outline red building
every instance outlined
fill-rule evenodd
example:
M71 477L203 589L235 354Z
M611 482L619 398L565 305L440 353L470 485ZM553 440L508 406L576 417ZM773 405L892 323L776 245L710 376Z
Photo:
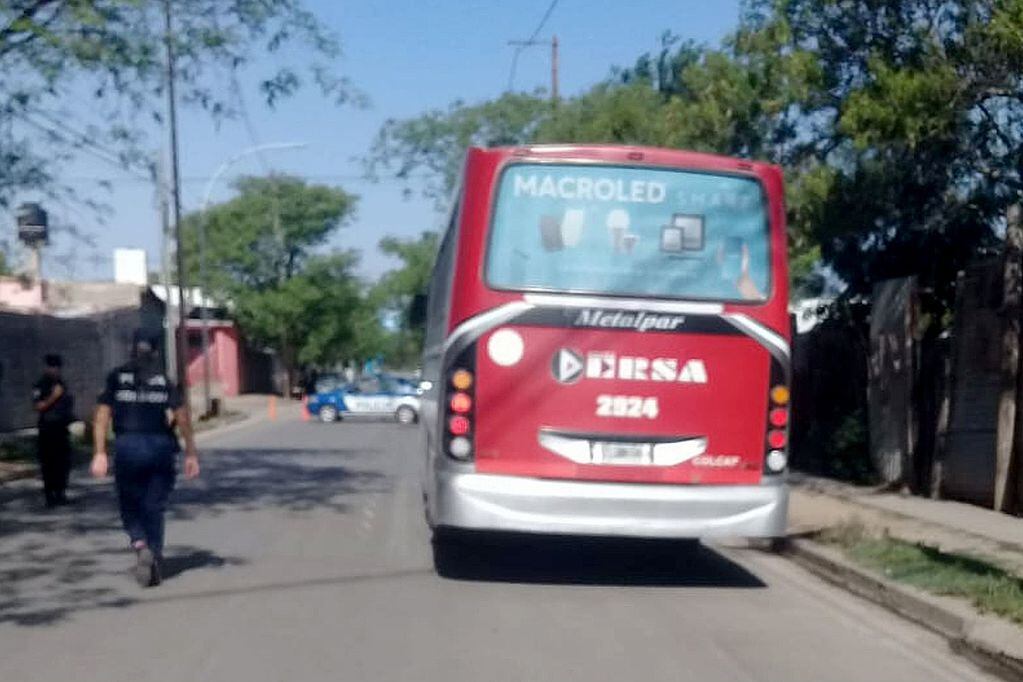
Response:
M226 320L207 320L211 392L214 397L237 396L242 392L244 382L243 378L244 348L237 328L233 322ZM187 325L188 341L188 354L187 379L190 387L201 387L204 380L204 362L202 354L202 320L190 320Z

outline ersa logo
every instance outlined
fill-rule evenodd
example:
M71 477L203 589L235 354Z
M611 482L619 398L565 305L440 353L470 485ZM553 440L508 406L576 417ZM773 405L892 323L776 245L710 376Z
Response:
M552 375L561 384L574 384L584 377L588 379L613 379L637 381L708 384L708 375L704 362L698 358L684 361L674 358L653 358L619 355L613 352L603 351L590 351L585 357L580 353L572 349L562 348L555 353L552 362Z

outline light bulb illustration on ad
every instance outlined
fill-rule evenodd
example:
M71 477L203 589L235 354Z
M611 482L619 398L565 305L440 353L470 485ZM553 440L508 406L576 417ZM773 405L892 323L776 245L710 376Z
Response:
M613 209L608 214L606 222L610 235L612 246L616 252L625 253L631 253L635 245L638 241L638 235L629 232L631 222L629 214L624 209Z

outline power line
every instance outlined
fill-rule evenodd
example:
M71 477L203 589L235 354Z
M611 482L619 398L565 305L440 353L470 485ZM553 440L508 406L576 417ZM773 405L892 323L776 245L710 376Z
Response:
M407 184L409 180L426 180L434 178L429 173L413 174L402 178L394 177L370 178L360 174L301 174L296 176L306 180L317 181L332 181L374 184ZM80 183L112 183L149 184L152 180L138 176L123 177L109 176L72 176L62 178L63 182ZM204 176L185 176L181 178L182 184L191 184L209 181L212 175Z
M535 40L546 23L560 0L552 0L552 1L533 33L528 40L531 41Z
M77 131L61 122L60 127L69 132L73 133L72 137L66 136L62 130L55 129L38 121L26 114L20 114L18 119L45 134L51 136L55 139L71 146L119 168L125 172L131 174L133 181L151 183L153 179L137 170L120 158L117 152L107 149L93 140L83 133ZM56 121L51 125L57 125ZM48 121L48 117L43 117Z
M251 145L254 147L260 146L262 143L257 134L251 117L249 113L244 95L237 78L237 74L232 71L231 76L232 88L237 99L241 116ZM265 174L270 174L270 169L263 152L258 152L256 156Z
M524 41L516 41L517 46L513 56L510 70L507 91L513 91L514 83L517 67L518 59L523 49L532 44L536 44L536 38L542 30L558 4L559 0L552 0L540 21L528 39Z

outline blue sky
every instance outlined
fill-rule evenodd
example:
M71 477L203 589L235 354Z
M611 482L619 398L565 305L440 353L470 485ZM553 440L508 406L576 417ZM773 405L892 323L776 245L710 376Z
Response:
M458 99L472 102L499 95L507 85L513 50L506 41L528 37L547 8L550 0L396 0L388 3L308 0L307 5L340 36L345 54L338 66L372 101L367 109L335 106L309 89L271 111L260 103L254 86L259 64L240 77L258 143L303 142L306 148L266 153L263 158L270 168L338 186L360 196L357 217L342 229L331 245L361 251L360 275L372 279L395 264L375 249L384 235L413 236L440 223L431 201L403 198L402 185L392 182L365 182L358 158L366 152L382 122L391 117L405 118ZM558 36L561 49L561 85L563 96L581 92L606 76L613 65L630 65L639 54L657 48L663 30L713 45L736 26L740 0L560 0L540 37ZM50 207L58 221L72 223L95 240L95 250L58 236L52 254L76 252L73 266L51 260L46 272L54 278L105 279L112 276L114 247L146 248L152 269L159 265L159 234L152 187L123 174L105 162L87 158L68 167L66 177L81 192L91 192L97 178L111 179L114 191L94 190L114 211L103 225L81 209ZM218 127L201 113L185 110L181 118L181 166L184 211L198 208L207 179L222 162L254 143L241 121L230 121ZM549 83L549 50L539 47L524 51L519 60L515 87L526 91ZM234 166L217 185L214 200L230 198L230 179L240 174L261 172L265 166L254 156Z

